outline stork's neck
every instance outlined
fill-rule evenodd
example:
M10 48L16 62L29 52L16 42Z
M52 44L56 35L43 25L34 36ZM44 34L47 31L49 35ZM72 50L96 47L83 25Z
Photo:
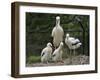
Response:
M56 25L57 27L60 26L60 20L56 20Z
M66 37L67 41L69 37L67 35Z
M67 35L67 41L69 37Z

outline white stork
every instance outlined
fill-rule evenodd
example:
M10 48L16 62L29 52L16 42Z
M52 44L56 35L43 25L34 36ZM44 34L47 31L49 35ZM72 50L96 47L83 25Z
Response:
M47 62L51 59L52 49L52 44L50 43L48 43L46 47L42 50L41 55L41 62L44 62L49 63Z
M60 42L64 41L63 40L64 33L63 29L60 25L60 17L58 15L56 18L56 25L53 29L52 32L53 42L55 49L59 46Z
M65 42L66 44L70 50L70 54L71 54L71 50L74 50L74 56L75 54L75 49L79 48L82 44L79 39L75 39L74 37L70 37L69 34L66 34Z
M56 49L55 50L53 53L52 57L53 61L58 62L56 61L61 61L62 63L62 48L64 44L62 43L64 42L60 42L60 44L58 48Z

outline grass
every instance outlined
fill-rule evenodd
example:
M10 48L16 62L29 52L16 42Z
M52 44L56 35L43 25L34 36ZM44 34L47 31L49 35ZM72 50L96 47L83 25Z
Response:
M41 61L41 57L39 56L31 56L27 58L27 62L28 64L40 62Z

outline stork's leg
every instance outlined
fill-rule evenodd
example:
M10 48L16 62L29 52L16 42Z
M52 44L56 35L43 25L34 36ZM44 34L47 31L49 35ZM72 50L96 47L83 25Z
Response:
M71 54L72 52L70 48L70 64L72 64L72 58Z
M62 62L62 52L60 55L60 59Z
M62 57L62 53L61 51L60 58L60 62L63 63L64 63Z
M75 48L74 50L74 57L75 55Z
M48 65L48 60L47 63Z
M71 49L70 51L70 58L71 56Z

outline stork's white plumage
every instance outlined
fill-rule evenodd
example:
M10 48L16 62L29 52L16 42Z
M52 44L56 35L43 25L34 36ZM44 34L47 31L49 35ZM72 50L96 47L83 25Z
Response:
M62 48L64 44L63 43L62 41L57 49L55 49L55 51L53 53L53 58L52 56L53 61L57 62L58 61L62 61Z
M75 49L79 48L82 44L79 39L75 39L74 37L70 37L69 34L66 34L65 42L69 49L70 49L70 54L72 49L73 51L74 49L74 56L75 54Z
M64 33L63 29L60 25L60 17L58 15L56 18L56 25L53 29L52 31L53 43L55 48L59 46L60 42L64 41L63 40Z
M46 47L42 50L41 55L41 62L44 62L49 63L47 62L51 59L52 49L52 44L50 43L48 43Z

